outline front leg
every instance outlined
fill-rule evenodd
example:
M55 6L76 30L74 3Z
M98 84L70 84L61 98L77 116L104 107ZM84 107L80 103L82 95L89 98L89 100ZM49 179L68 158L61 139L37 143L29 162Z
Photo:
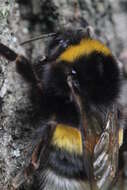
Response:
M16 61L16 66L17 72L21 74L27 81L34 83L34 82L38 83L38 79L35 73L29 60L25 57L16 53L12 50L6 46L4 44L0 43L0 56L2 56L6 58L7 60L12 61Z

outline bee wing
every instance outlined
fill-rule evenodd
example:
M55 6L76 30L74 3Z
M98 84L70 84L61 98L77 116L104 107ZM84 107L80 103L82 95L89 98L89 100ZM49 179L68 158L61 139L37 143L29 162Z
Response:
M94 151L94 159L93 163L94 177L97 183L98 188L101 189L101 188L105 189L109 188L110 184L111 186L115 178L118 166L118 150L119 152L118 136L119 130L118 130L116 114L114 113L110 113L104 130L95 146Z

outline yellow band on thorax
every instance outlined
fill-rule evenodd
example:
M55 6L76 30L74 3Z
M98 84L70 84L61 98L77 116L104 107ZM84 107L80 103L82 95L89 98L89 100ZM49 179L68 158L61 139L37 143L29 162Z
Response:
M58 124L56 128L53 135L52 144L61 149L68 151L70 153L82 154L83 150L82 145L82 141L81 134L79 130L70 126L65 125L61 124Z
M110 55L111 53L111 51L106 47L107 46L103 44L99 41L94 39L82 39L79 44L75 45L71 45L59 56L58 61L66 61L71 63L72 62L76 60L76 59L86 55L88 55L95 51L99 53L101 53L105 55Z

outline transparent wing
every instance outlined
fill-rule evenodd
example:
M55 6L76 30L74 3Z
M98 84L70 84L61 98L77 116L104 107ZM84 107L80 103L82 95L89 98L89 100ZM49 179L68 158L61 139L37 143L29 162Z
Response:
M94 152L93 165L94 177L96 181L97 185L99 189L108 189L114 181L117 172L118 166L118 153L119 149L118 134L119 132L117 122L117 118L115 113L110 113L107 120L106 125L96 145L95 144Z

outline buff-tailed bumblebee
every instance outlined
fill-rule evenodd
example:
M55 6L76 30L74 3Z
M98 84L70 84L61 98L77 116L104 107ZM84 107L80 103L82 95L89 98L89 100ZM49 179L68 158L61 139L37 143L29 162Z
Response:
M103 176L107 174L111 177L110 173L114 171L113 179L115 176L115 170L113 171L111 160L114 155L113 148L114 142L111 137L113 132L115 132L114 139L118 139L117 112L117 100L120 89L120 72L116 60L111 51L108 47L98 40L90 37L89 34L81 30L67 29L67 30L55 33L48 45L45 52L46 56L36 64L32 66L26 58L17 54L2 44L0 44L0 54L11 61L16 60L17 70L30 82L37 85L39 96L36 96L41 99L41 114L46 116L47 121L43 125L37 136L35 145L29 166L17 177L13 183L15 187L19 186L21 182L25 181L25 176L29 177L34 173L35 178L34 189L47 190L83 190L88 189L87 183L85 181L86 178L92 182L97 180L97 188L101 188L107 179L108 178ZM103 175L98 179L97 179L99 175Z

